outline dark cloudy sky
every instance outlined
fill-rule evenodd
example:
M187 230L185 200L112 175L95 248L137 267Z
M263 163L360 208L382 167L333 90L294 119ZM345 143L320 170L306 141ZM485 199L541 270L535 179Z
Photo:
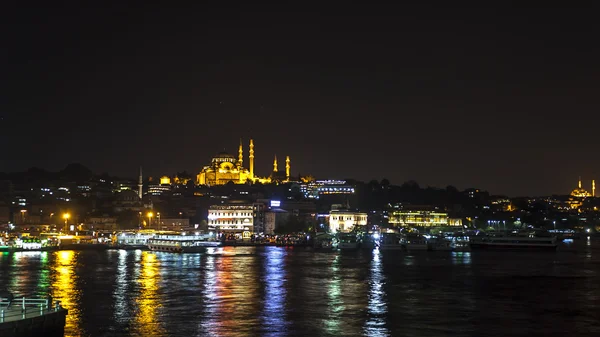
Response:
M80 162L95 171L134 176L140 164L152 175L169 174L183 170L195 172L210 161L211 156L224 148L235 154L240 137L255 139L257 173L269 175L273 156L292 156L292 173L310 173L320 178L390 179L394 184L413 179L422 185L476 187L511 195L563 193L575 186L579 174L587 181L600 177L597 128L600 119L598 22L595 8L495 8L346 6L333 8L297 6L293 8L267 7L210 8L205 4L190 8L149 6L134 8L119 4L109 7L16 7L2 4L1 111L2 171L20 170L35 166L57 171L70 162Z

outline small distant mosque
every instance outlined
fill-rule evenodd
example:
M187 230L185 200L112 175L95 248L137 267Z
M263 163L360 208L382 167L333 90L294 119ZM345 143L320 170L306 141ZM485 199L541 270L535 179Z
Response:
M581 177L579 177L578 186L578 188L576 188L571 192L571 196L576 197L582 198L591 197L595 197L595 188L596 190L595 184L595 180L592 180L591 185L592 192L591 193L586 190L582 188L582 184Z
M290 157L286 156L285 165L285 172L278 172L278 163L276 154L273 163L273 170L270 176L266 177L260 177L255 175L254 168L254 146L253 139L249 139L249 168L243 167L243 146L240 138L240 142L237 161L234 156L226 152L221 152L212 158L210 165L204 166L197 176L196 183L199 185L206 185L210 186L223 185L230 183L238 184L255 183L259 182L264 184L271 183L286 182L290 181Z

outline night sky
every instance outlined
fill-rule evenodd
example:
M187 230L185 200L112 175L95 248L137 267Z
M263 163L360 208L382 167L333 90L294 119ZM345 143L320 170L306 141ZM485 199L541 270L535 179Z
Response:
M143 7L135 8L119 4L109 7L14 7L2 4L1 138L4 157L0 162L0 171L22 170L35 166L55 171L77 161L95 171L134 177L140 164L151 175L173 174L184 170L195 173L223 148L236 155L240 137L244 139L246 164L248 137L255 140L256 173L268 176L276 153L283 168L285 155L292 157L292 174L311 174L318 178L390 179L395 185L413 179L423 186L476 187L511 196L569 193L581 175L588 190L591 178L600 179L598 143L600 63L598 11L592 8L478 8L373 6L305 7L300 2L293 8L259 6L210 8L203 4L188 8Z

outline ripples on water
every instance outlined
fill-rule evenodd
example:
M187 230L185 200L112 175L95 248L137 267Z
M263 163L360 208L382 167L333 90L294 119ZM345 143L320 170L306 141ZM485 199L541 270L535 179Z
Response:
M215 249L206 254L179 254L137 251L76 252L72 251L0 253L0 288L7 288L15 294L29 296L51 294L69 309L65 336L446 336L600 336L600 257L599 242L582 240L573 248L555 253L431 252L414 253L367 251L348 253L315 253L304 249L229 247Z

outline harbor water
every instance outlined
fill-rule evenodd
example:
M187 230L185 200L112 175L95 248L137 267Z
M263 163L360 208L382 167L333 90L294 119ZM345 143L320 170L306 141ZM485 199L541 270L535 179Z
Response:
M259 247L232 247L212 248L206 253L180 254L136 250L26 252L0 253L0 288L9 290L17 296L43 296L50 294L69 310L64 336L448 336L600 336L600 241L584 238L560 247L558 252L402 252L398 251L314 252L305 248Z

